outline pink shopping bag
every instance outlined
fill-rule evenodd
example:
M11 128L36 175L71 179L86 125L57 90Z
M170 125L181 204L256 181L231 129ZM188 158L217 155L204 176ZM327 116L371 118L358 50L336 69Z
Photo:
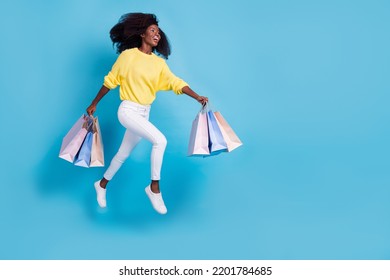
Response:
M100 128L97 116L94 120L93 138L92 143L91 158L90 167L103 167L104 165L104 153L102 137Z
M221 113L217 111L218 112L214 112L216 119L222 133L224 139L227 145L228 151L230 152L237 148L243 144L231 127L226 121L223 117Z
M87 134L87 117L84 115L82 115L73 126L63 139L59 155L59 157L65 160L73 163L76 155L80 149Z
M207 113L203 110L201 110L196 117L192 124L192 126L189 143L188 150L188 156L203 155L210 155L209 146L208 126L207 121Z

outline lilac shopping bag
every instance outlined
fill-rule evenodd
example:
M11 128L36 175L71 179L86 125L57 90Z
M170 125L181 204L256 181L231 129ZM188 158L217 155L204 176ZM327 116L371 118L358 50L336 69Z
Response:
M59 155L59 157L65 160L73 163L76 156L87 134L87 130L88 126L87 121L87 116L82 115L73 126L63 139Z
M97 116L94 120L94 125L92 143L90 167L100 167L104 166L104 153L102 137L98 119Z
M208 130L207 117L207 113L202 109L197 115L195 119L192 124L192 126L189 143L188 150L188 156L205 155L210 155L209 146L209 139Z
M218 112L214 112L214 114L224 139L227 145L228 152L230 152L237 148L243 144L231 127L223 117L221 113L217 111Z

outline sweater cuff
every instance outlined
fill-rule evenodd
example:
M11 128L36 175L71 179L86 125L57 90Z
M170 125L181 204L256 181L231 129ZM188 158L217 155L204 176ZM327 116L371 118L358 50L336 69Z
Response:
M182 81L182 83L181 81L175 89L174 92L178 95L183 94L183 93L182 89L186 86L189 86L186 82Z
M118 83L111 73L111 72L103 78L105 79L104 80L103 85L110 89L113 89L117 87L118 85Z

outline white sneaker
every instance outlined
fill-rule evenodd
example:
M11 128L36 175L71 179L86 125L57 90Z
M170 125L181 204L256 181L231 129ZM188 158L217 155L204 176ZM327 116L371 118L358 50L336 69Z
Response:
M102 188L100 185L100 180L96 182L95 181L94 186L96 191L97 197L97 201L99 205L101 208L105 208L106 206L106 189Z
M162 197L161 193L153 193L150 188L150 185L148 185L145 189L145 191L151 202L153 207L157 212L161 214L165 214L167 213L167 209L162 198Z

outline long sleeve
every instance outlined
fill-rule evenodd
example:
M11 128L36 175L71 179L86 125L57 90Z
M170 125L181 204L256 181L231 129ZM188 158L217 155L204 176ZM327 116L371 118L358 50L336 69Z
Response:
M172 90L177 94L182 94L182 88L189 85L186 82L173 74L166 63L164 61L164 66L163 66L159 83L159 89L162 90Z
M120 85L121 80L120 75L120 71L122 64L123 56L121 55L119 55L116 61L112 67L111 71L104 77L104 80L103 85L110 89L113 89Z

